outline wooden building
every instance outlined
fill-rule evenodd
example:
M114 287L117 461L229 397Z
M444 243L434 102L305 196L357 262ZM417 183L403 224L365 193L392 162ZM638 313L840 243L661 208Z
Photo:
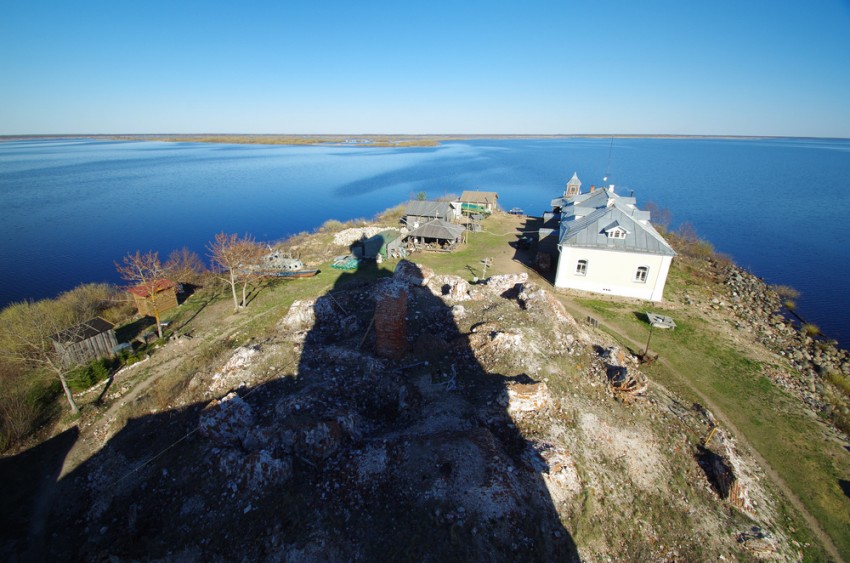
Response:
M61 356L63 365L68 366L83 364L95 359L112 355L114 350L118 345L113 324L99 317L96 317L78 325L71 327L51 336L54 348Z
M351 247L352 253L356 258L375 259L380 255L384 259L395 257L399 257L402 247L402 237L398 230L388 229L369 238L362 239L355 242Z
M133 296L134 302L139 314L147 316L156 316L154 313L154 300L157 309L160 314L178 306L177 295L177 283L166 279L160 279L155 282L153 293L147 285L141 285L130 288L128 292ZM155 294L155 299L151 296Z
M495 192L471 191L464 191L461 196L460 200L462 204L462 210L464 214L470 214L475 213L489 215L493 213L498 208L498 194Z
M435 219L417 228L406 235L406 241L416 249L433 250L453 250L463 241L466 230L463 226L446 222L439 219Z
M413 230L426 223L434 219L439 219L446 222L456 222L461 215L461 202L455 202L437 201L421 200L410 201L406 204L404 221L408 229Z

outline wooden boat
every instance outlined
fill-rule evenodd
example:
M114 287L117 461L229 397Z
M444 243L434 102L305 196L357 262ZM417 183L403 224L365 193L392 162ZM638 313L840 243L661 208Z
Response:
M524 215L524 211L521 208L515 207L509 211L509 214L518 215Z
M321 271L317 269L309 270L290 270L268 271L264 272L264 275L280 278L307 278L316 276Z

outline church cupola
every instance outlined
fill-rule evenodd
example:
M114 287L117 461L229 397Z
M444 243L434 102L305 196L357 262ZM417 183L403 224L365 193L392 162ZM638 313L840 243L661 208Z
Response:
M572 177L566 185L566 189L564 195L567 198L574 197L580 194L581 183L576 174L575 171Z

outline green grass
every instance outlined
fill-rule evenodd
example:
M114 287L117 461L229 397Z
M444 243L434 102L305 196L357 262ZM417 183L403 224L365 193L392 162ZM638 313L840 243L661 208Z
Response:
M485 220L482 225L486 232L468 233L468 241L460 250L450 253L437 253L423 252L414 254L409 260L431 267L438 274L456 275L468 280L474 276L483 277L483 268L482 259L487 258L493 258L500 254L513 255L514 249L507 244L516 240L519 234L515 218L509 216L493 215ZM498 261L495 266L487 269L487 276L505 273L499 270Z
M668 362L676 372L683 374L691 385L717 405L785 481L830 536L844 557L850 560L850 500L843 493L837 483L850 475L850 462L841 445L825 438L824 431L818 422L804 411L798 400L787 394L762 375L762 364L732 344L703 318L679 310L669 312L679 325L672 331L654 330L650 348ZM634 308L625 304L595 299L576 299L580 304L591 309L601 317L615 323L629 340L617 335L623 344L634 347L632 343L645 343L649 332L648 324L636 316ZM696 402L701 401L681 378L659 361L645 369L647 375L686 398ZM798 541L814 541L803 532L804 523L797 521ZM653 310L664 311L664 306L653 305Z

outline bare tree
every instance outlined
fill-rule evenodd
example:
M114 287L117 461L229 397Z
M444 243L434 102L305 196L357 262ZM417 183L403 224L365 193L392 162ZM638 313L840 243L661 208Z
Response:
M266 276L262 270L260 262L266 251L265 247L246 236L242 241L242 251L246 267L242 271L242 297L241 306L244 308L247 304L247 290L249 285L254 285Z
M124 257L121 263L114 262L117 270L122 279L141 289L149 305L148 309L153 312L159 338L163 336L160 322L159 299L159 294L167 280L168 272L159 260L158 253L149 251L143 255L138 251L134 254L129 254Z
M179 250L175 250L171 252L164 268L174 276L176 281L196 285L200 285L202 278L208 271L205 265L197 254L184 246Z
M213 270L218 272L223 280L228 283L231 289L235 312L246 305L248 285L256 281L260 274L258 270L258 263L263 250L249 234L240 238L238 234L227 234L222 232L215 235L215 239L206 245L213 265ZM237 295L237 287L242 284L242 298L241 305Z
M54 341L73 341L79 339L83 329L79 324L82 319L74 318L69 310L46 300L37 302L22 302L9 306L4 312L0 330L0 351L7 360L36 369L43 369L53 374L59 379L72 413L77 414L79 410L67 381L67 375L77 364L58 347L54 345Z
M671 219L671 213L669 209L660 207L659 205L654 202L650 201L645 204L645 208L650 214L652 224L660 228L661 231L665 232L669 230Z

